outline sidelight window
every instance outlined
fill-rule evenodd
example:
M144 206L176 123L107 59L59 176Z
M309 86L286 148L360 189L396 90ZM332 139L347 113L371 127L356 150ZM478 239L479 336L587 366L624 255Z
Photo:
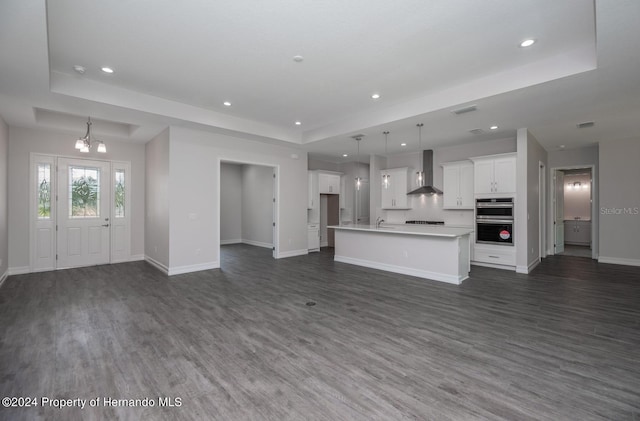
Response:
M51 164L41 163L37 165L37 184L38 182L37 193L38 219L43 220L51 219Z
M115 170L115 187L114 191L115 213L114 218L125 218L125 170Z

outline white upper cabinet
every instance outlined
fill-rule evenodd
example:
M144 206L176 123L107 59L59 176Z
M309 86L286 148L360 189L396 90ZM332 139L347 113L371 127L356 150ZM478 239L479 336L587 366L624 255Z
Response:
M340 194L340 175L333 174L319 173L318 176L319 194Z
M318 174L313 171L308 171L308 209L316 209L318 205L319 200L318 183Z
M503 154L483 157L477 157L471 158L474 163L474 188L475 194L515 194L516 190L516 154Z
M443 209L474 209L474 164L470 161L459 161L457 162L443 163Z
M381 170L381 205L382 209L409 209L410 207L407 195L408 189L408 168L398 168L392 169ZM385 184L385 177L388 182Z

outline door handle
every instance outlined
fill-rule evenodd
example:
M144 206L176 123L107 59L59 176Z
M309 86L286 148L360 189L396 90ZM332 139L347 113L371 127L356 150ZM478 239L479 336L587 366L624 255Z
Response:
M103 224L102 227L109 227L109 224Z

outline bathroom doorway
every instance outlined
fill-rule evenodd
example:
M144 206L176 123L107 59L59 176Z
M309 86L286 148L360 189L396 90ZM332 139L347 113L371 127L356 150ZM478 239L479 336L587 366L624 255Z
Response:
M593 216L594 212L593 193L593 170L590 166L582 168L575 168L555 169L553 177L554 181L554 254L594 258L593 243L594 231Z

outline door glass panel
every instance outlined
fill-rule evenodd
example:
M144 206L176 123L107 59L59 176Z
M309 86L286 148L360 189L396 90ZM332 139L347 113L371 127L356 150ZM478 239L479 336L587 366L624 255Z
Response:
M115 209L115 218L125 218L125 170L115 170L115 189L114 193Z
M69 218L95 218L100 216L100 169L88 167L77 167L69 166Z
M37 167L37 178L38 186L37 195L38 219L44 220L51 219L51 164L40 163Z

